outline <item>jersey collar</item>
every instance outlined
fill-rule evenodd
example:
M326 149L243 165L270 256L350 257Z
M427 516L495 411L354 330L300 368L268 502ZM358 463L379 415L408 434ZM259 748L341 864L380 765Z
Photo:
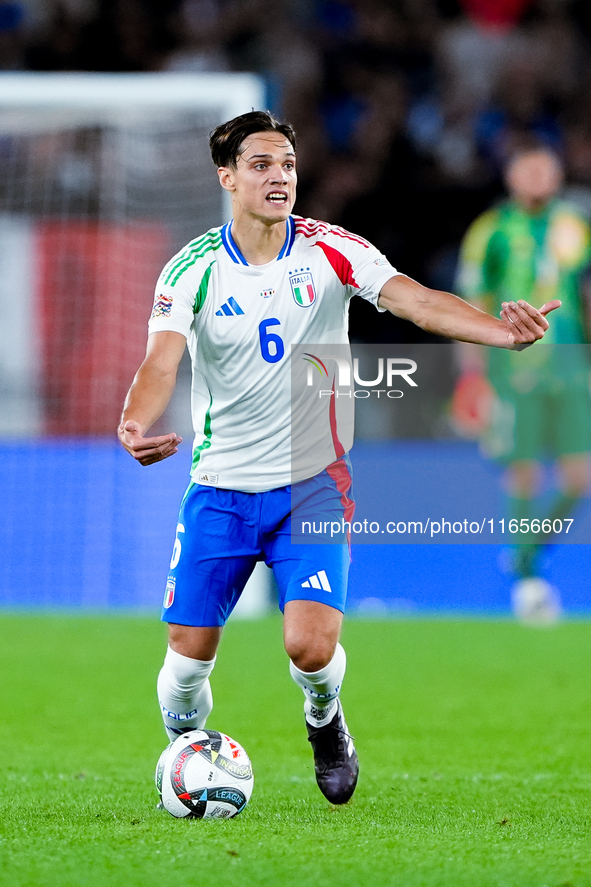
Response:
M234 263L248 266L249 264L241 252L233 238L231 230L232 226L232 220L223 226L221 230L221 236L223 244L230 257ZM294 218L290 215L287 220L286 229L286 237L283 245L277 257L277 261L285 257L290 255L295 238L296 231Z

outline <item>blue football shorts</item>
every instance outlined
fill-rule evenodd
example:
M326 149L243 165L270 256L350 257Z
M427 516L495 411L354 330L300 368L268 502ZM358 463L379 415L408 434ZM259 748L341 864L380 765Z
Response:
M162 620L169 623L203 627L224 625L237 602L257 562L262 559L273 571L277 585L280 611L291 600L313 600L344 612L346 599L350 553L346 531L331 537L324 543L307 543L301 534L291 533L296 512L300 519L323 520L329 523L351 521L354 507L351 491L351 476L349 459L346 455L316 476L300 483L260 493L248 493L195 484L190 485L181 504L174 547L163 601Z

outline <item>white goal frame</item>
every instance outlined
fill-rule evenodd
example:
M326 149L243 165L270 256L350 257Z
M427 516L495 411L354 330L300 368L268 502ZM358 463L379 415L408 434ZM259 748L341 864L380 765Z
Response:
M64 128L98 125L123 130L137 122L149 120L165 131L167 122L180 112L213 112L212 117L220 123L248 111L264 109L266 101L265 83L258 75L247 73L142 73L138 74L68 73L28 73L14 72L0 76L0 138L56 132ZM238 617L255 617L267 612L273 593L273 583L270 572L262 563L258 565L235 611ZM25 300L11 298L18 304L9 318L5 335L20 340L31 336L32 312ZM28 378L35 375L33 346L14 348L16 365L13 369L16 376ZM220 204L222 214L231 216L231 197L224 191ZM14 267L11 279L22 282L26 263ZM18 235L19 217L7 219L14 236ZM19 254L8 242L6 251ZM25 404L32 416L35 405ZM35 435L33 427L26 433Z
M98 123L119 125L132 123L137 116L145 121L147 112L155 120L161 120L180 109L218 110L220 123L248 111L263 109L265 102L265 84L258 75L247 73L206 73L194 74L170 73L110 74L80 73L19 73L5 73L0 79L0 134L23 134L34 131L57 129L65 123L81 125ZM224 194L226 212L230 212L230 197ZM64 119L55 111L64 107Z

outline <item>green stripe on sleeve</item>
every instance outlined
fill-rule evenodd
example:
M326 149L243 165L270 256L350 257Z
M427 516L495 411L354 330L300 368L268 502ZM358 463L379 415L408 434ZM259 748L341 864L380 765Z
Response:
M209 232L193 242L174 260L171 260L171 264L165 268L164 273L163 283L172 286L176 283L180 276L199 259L205 256L207 252L214 251L220 248L222 244L221 235L217 232Z
M202 279L198 290L196 294L193 309L194 314L198 314L204 304L208 289L210 278L215 259L207 268Z

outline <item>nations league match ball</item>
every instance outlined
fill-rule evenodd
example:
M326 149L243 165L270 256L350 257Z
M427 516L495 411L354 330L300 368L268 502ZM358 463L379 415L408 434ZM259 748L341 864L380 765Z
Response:
M162 752L156 768L155 781L164 808L173 816L179 818L230 818L242 812L251 797L254 781L251 761L242 746L225 734L216 731L203 729L188 731L177 738Z

